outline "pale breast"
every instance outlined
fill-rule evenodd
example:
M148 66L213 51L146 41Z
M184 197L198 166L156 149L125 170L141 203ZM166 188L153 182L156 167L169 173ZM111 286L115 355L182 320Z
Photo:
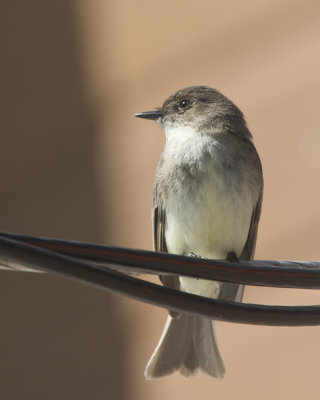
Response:
M165 236L168 249L169 252L181 254L187 252L193 252L199 255L210 258L225 258L230 251L234 251L239 256L240 256L248 235L252 212L254 205L251 196L240 195L233 193L229 188L221 186L221 182L214 182L214 176L212 181L207 181L202 183L196 193L186 190L182 190L175 194L168 202L166 206L166 225Z
M187 252L192 252L203 257L220 259L225 258L229 252L234 251L239 257L247 239L253 210L258 198L260 189L252 175L252 166L247 163L251 162L244 157L233 163L228 152L229 161L225 163L224 150L219 143L214 143L212 137L202 138L195 140L186 140L182 143L169 142L165 150L162 171L158 171L159 175L164 174L161 179L166 185L164 196L164 202L166 214L166 223L165 236L168 252L180 254Z

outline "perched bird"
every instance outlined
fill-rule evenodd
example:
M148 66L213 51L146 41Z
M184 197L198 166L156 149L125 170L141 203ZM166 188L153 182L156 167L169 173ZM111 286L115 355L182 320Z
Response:
M217 90L204 86L192 86L178 91L171 96L157 110L138 113L136 117L154 120L165 130L166 143L157 168L153 196L153 238L155 251L179 254L192 254L212 259L248 260L253 258L254 253L263 192L263 180L261 163L242 113L234 104ZM198 369L214 377L223 377L225 368L217 346L213 321L196 316L170 312L161 338L146 368L145 375L147 379L165 376L179 370L184 376L194 375ZM193 278L170 276L161 276L163 285L192 293L218 299L237 301L242 301L244 286L232 283L215 282Z

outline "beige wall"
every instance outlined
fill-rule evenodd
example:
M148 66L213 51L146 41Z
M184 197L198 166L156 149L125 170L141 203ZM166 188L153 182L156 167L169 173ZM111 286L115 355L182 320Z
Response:
M164 141L163 134L154 123L133 118L133 114L159 105L173 91L188 85L203 84L215 87L232 99L245 114L263 163L265 180L265 194L256 257L262 259L305 259L320 260L319 237L320 164L319 83L320 57L320 3L316 1L218 1L107 2L102 0L45 2L35 0L18 5L11 2L1 6L1 83L1 180L0 215L2 230L91 241L122 246L151 249L150 209L154 172ZM200 375L189 381L177 375L154 382L145 382L143 375L144 366L159 337L166 313L141 303L100 292L53 277L1 272L0 397L8 399L165 399L229 399L235 396L239 399L302 398L319 399L320 391L317 381L320 355L319 328L269 328L219 323L217 329L221 348L227 367L227 377L221 382ZM252 288L247 288L245 301L275 304L320 304L319 292Z

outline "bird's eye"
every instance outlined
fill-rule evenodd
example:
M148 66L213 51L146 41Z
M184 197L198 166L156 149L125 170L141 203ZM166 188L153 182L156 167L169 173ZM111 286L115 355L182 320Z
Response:
M185 108L189 105L189 101L187 100L182 100L179 105L181 109L182 108Z

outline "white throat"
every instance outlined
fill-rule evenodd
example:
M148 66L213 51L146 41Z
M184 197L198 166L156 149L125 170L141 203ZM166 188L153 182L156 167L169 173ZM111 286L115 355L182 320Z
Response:
M197 135L197 133L192 127L184 125L186 126L181 126L177 127L175 126L171 126L164 128L165 133L167 141L173 140L184 141L184 142L191 139L192 141Z

